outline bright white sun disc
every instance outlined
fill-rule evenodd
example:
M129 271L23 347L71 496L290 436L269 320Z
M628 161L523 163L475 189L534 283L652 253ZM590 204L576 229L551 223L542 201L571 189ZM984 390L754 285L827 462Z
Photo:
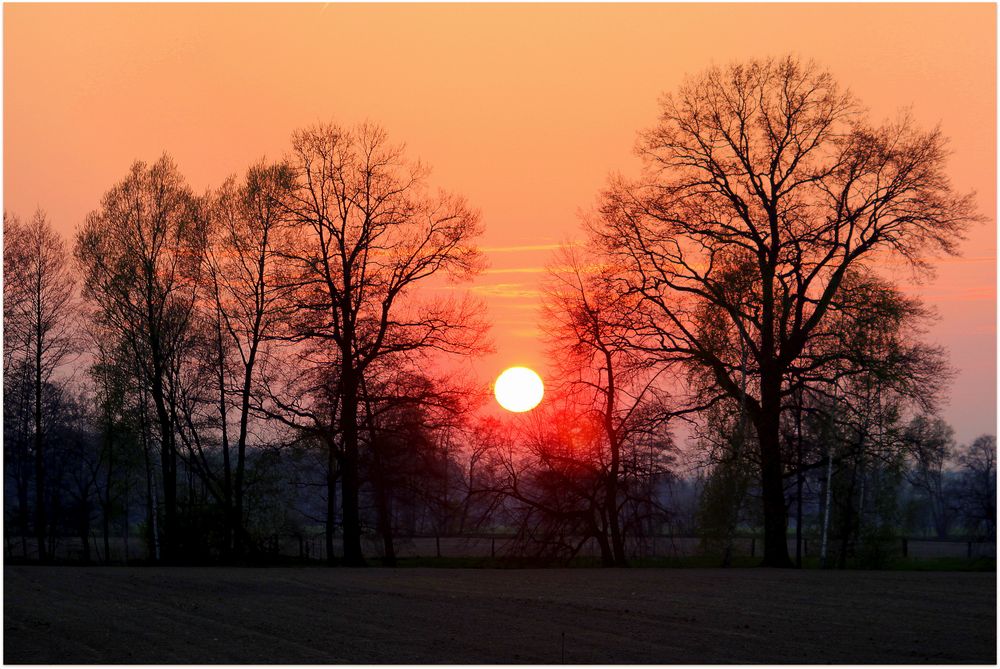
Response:
M499 404L510 412L526 412L537 406L542 399L544 392L544 385L538 374L526 367L511 367L500 374L494 385L494 394Z

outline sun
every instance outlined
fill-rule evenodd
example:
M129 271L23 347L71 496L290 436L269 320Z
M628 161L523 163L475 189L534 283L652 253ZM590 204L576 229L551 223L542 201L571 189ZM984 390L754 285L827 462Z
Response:
M499 404L508 411L519 413L529 411L539 404L544 394L544 385L538 374L526 367L511 367L501 373L494 384L494 394Z

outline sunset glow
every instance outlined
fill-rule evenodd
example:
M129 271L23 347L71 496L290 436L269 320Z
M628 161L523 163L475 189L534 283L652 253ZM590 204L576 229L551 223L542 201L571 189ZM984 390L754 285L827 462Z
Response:
M538 405L544 396L544 385L538 374L526 367L511 367L504 371L497 379L494 386L494 393L498 403L506 410L517 413L529 411Z
M7 0L3 10L2 352L6 660L14 664L297 664L321 661L345 664L996 664L997 442L997 1L991 2L416 2L84 2Z
M434 169L432 184L463 195L481 212L485 233L478 241L490 264L470 288L488 309L496 351L517 350L522 362L546 374L546 362L535 316L544 266L561 241L584 239L579 219L612 172L635 174L636 160L631 151L637 132L656 121L658 96L677 88L686 74L736 59L789 52L820 62L864 101L875 121L894 117L900 108L910 108L923 128L939 124L950 140L950 177L961 191L976 191L982 212L995 212L995 7L989 4L645 4L375 5L353 4L16 4L5 5L5 207L24 214L41 205L67 239L134 159L153 160L167 150L197 192L213 186L264 156L275 159L287 152L290 132L315 121L376 121ZM929 336L949 349L957 373L944 414L965 441L995 426L995 227L992 223L971 229L961 257L935 261L936 280L913 290L940 312ZM471 363L480 379L488 382L503 361L493 353ZM370 48L372 26L378 26L378 49ZM853 35L847 50L842 35Z

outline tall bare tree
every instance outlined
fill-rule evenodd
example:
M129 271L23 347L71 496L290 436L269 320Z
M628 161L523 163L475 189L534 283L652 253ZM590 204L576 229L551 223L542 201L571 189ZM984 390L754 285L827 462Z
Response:
M205 204L191 192L170 157L164 156L151 166L137 160L126 177L103 196L100 208L90 213L77 236L75 254L84 274L84 295L95 305L95 316L110 329L122 335L148 390L155 414L159 434L164 506L162 553L166 560L174 559L178 538L177 491L177 433L179 425L172 390L179 354L187 337L199 287L206 243Z
M765 521L765 565L791 566L786 542L787 520L780 429L784 400L792 390L785 382L810 342L821 335L827 314L844 289L845 278L890 258L903 261L919 274L927 274L933 253L955 254L964 229L976 219L972 196L956 194L945 172L946 142L939 130L921 131L908 115L877 126L869 122L855 98L840 88L828 72L790 57L716 67L687 80L677 93L663 98L659 123L642 135L638 148L646 169L638 180L615 179L603 195L599 217L591 225L595 241L623 266L619 290L641 296L647 319L642 345L657 350L666 359L683 361L708 373L716 388L743 403L757 435ZM742 345L737 349L713 347L698 319L708 305ZM745 393L739 379L744 368L752 377ZM730 280L735 269L745 279L736 285ZM748 352L748 366L741 364L740 347Z
M27 328L23 321L24 307L27 303L27 247L23 244L10 244L11 238L23 237L24 225L19 216L3 211L3 225L5 236L4 250L4 285L3 374L4 383L3 406L3 423L5 466L13 475L17 499L16 523L7 523L16 526L20 535L22 554L26 555L31 529L29 494L33 467L30 462L31 422L31 400L26 332Z
M350 129L324 124L294 133L291 162L298 183L293 196L294 214L309 238L297 257L302 273L297 301L301 316L293 325L296 337L327 343L333 354L328 358L335 366L339 447L336 452L341 478L345 563L363 564L359 507L359 413L363 383L373 363L430 350L467 353L477 351L481 332L470 303L448 298L416 300L415 290L436 275L466 276L479 269L481 255L471 241L480 232L479 215L460 197L427 188L428 168L405 158L403 146L390 143L384 129L367 123Z
M4 216L4 336L5 352L5 384L15 382L16 371L20 366L24 373L16 376L28 383L24 397L30 396L31 442L34 464L34 526L39 560L50 558L46 546L47 507L46 486L47 479L46 468L47 432L54 418L47 414L47 389L52 384L55 371L65 362L78 343L75 337L76 313L73 307L75 284L64 242L52 227L44 212L38 210L28 223L22 223L15 217Z
M253 404L252 397L265 364L267 342L276 332L281 322L288 319L288 292L293 285L284 259L291 240L288 200L293 183L293 173L287 165L261 163L249 168L242 182L230 177L214 196L212 209L213 224L206 265L207 299L212 323L219 419L224 472L222 478L223 496L226 509L226 548L239 557L244 548L245 474ZM235 435L230 434L230 420L235 422ZM233 449L235 453L235 464L231 463Z

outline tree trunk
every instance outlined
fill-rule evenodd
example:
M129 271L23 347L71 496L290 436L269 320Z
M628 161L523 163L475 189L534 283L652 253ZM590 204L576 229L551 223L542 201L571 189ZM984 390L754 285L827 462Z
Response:
M611 567L615 566L615 557L606 533L599 528L594 522L593 530L593 534L600 547L602 566L607 567Z
M619 464L616 453L612 457L612 465L607 486L606 512L608 520L614 566L623 567L628 567L623 534L620 524L618 506L618 488L617 484Z
M224 475L223 484L224 488L223 493L225 509L225 515L223 545L223 557L227 561L240 557L242 546L241 536L236 530L236 518L238 514L234 506L232 476L228 442L223 444L223 463Z
M111 510L110 493L106 493L104 505L102 522L103 536L103 544L105 560L106 563L110 563L111 559L110 546L110 522Z
M383 480L378 486L376 493L376 500L377 506L379 531L382 537L384 553L384 565L390 567L396 566L396 557L394 546L392 531L391 512L388 498L388 494L385 489Z
M154 374L152 386L152 393L158 421L161 441L161 462L163 486L164 518L161 542L161 552L163 560L169 562L175 558L175 552L177 536L176 497L176 456L173 439L173 426L169 416L164 395L163 380L158 370L154 367Z
M130 484L128 471L126 471L123 481L124 486L123 495L123 508L122 538L124 551L123 556L123 562L127 567L130 557L129 547L130 501Z
M803 521L803 455L802 432L802 390L798 394L796 408L796 552L795 565L798 569L802 567L803 547L802 527Z
M113 470L114 465L113 452L112 422L109 418L107 426L108 431L106 445L108 456L108 462L104 496L102 506L102 521L104 553L104 559L105 563L110 563L111 559L110 546L110 531L112 508L112 496Z
M787 542L787 509L785 503L783 473L780 439L780 375L762 375L761 390L761 409L757 424L760 452L761 480L764 511L764 554L762 566L785 568L794 566L789 556Z
M396 556L394 548L390 499L390 485L388 481L388 476L383 463L381 450L382 446L376 439L370 408L366 402L368 431L371 436L371 445L374 463L371 479L374 489L377 515L378 531L382 538L384 555L383 564L390 567L396 566ZM438 534L440 534L440 523L438 523Z
M248 426L253 376L257 352L261 315L258 310L254 327L254 340L244 370L244 374L241 399L240 423L237 446L237 457L234 488L235 511L234 509L235 521L236 541L235 552L238 557L244 550L242 539L245 533L243 528L244 516L244 484L246 461L246 449L248 437Z
M37 338L35 344L36 353L34 363L34 409L33 413L34 427L35 502L35 533L38 549L38 560L44 562L48 559L45 542L46 536L45 529L46 525L45 492L45 467L43 445L42 418L42 349L41 332L37 332Z
M150 454L149 431L146 410L148 405L144 389L141 396L140 425L140 432L142 441L146 478L147 526L147 536L150 558L156 562L160 562L160 550L157 515L157 500L153 470Z
M607 384L604 426L609 442L611 459L606 481L606 491L605 510L611 537L611 547L613 555L613 565L621 567L627 566L623 534L620 528L618 502L618 482L620 471L621 446L618 433L614 425L614 418L616 395L616 389L613 359L610 351L605 348L604 353L605 369L607 373Z
M22 557L28 558L28 538L30 534L29 493L30 479L27 449L25 445L27 441L22 434L19 438L19 455L17 484L18 488L18 524L21 536Z
M828 444L826 458L826 472L823 481L822 497L823 501L821 545L821 551L820 556L822 569L828 567L828 541L830 517L830 507L832 499L832 453Z
M238 438L235 477L232 483L231 491L227 489L227 496L231 495L232 503L230 510L230 531L234 533L234 541L233 552L237 558L241 557L245 551L243 526L244 510L244 498L245 454L249 397L248 389L245 389L241 414L240 432ZM227 486L229 485L229 462L228 451L226 464Z
M358 416L359 405L358 390L359 384L350 359L344 354L341 380L343 390L341 420L341 425L344 444L344 453L342 459L342 496L344 564L348 566L366 566L361 547L361 530L359 500L360 487L359 476L359 449Z
M168 406L164 382L167 369L167 357L163 348L163 343L159 329L154 326L147 335L147 342L150 348L151 379L150 390L156 415L160 436L161 472L163 487L164 514L160 549L162 560L169 562L174 560L177 543L176 491L176 447L174 439L174 426ZM156 323L155 308L147 299L147 318L149 323Z
M225 392L225 361L220 328L218 323L216 329L217 339L216 343L219 399L219 409L221 428L221 441L223 461L223 485L224 517L223 558L227 562L240 555L241 539L235 527L237 515L233 505L233 483L228 426L228 416Z
M84 491L81 506L78 528L82 546L82 560L84 564L89 564L91 560L90 531L90 509L87 500L90 491Z
M336 484L339 473L334 445L331 441L328 445L327 496L327 511L325 531L325 545L327 557L327 563L331 566L335 564L334 540L334 534L336 515Z

